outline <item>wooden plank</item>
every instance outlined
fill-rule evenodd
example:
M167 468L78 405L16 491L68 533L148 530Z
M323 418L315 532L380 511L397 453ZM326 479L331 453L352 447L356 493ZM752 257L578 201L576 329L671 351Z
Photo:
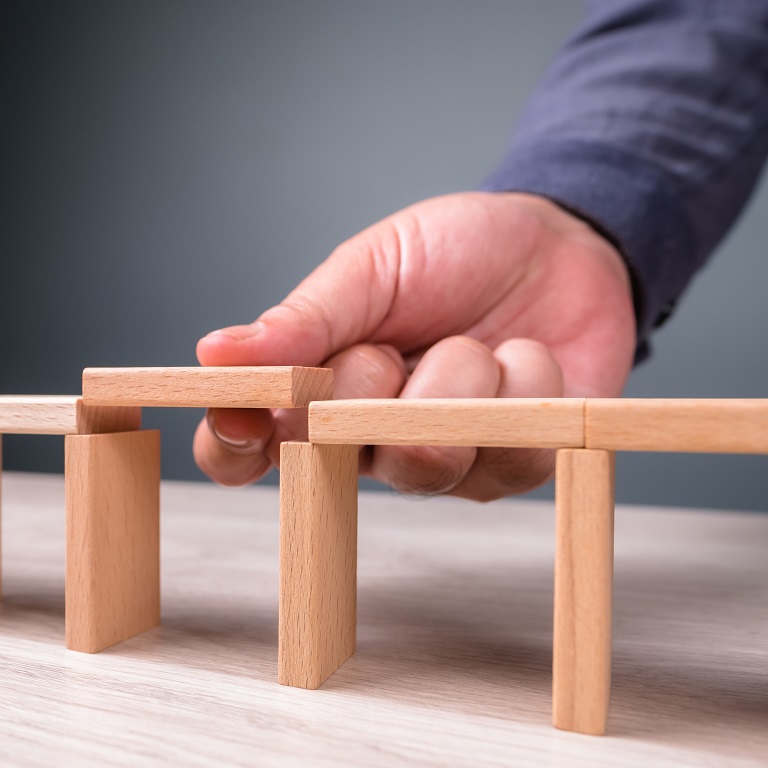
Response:
M307 407L310 401L330 398L332 391L332 371L328 369L291 366L238 367L100 368L86 368L83 374L83 400L90 405L121 405L171 407L274 408Z
M35 396L5 395L0 397L0 433L25 434L77 434L77 406L78 396Z
M311 403L309 414L309 440L314 443L332 444L485 446L490 447L584 447L583 423L584 399L468 399L409 399L343 400Z
M356 623L357 520L357 479L358 449L353 446L328 446L297 442L286 442L281 445L280 526L280 570L278 680L283 685L314 689L320 686L355 651Z
M0 433L61 435L74 434L88 434L134 430L140 428L141 418L141 409L133 407L117 407L113 408L86 406L80 396L4 395L0 397Z
M732 453L768 453L768 399L587 399L585 425L586 447L613 450Z
M160 621L159 534L160 434L155 430L93 435L67 436L65 444L66 510L66 647L73 650L94 653L157 625Z
M595 735L605 734L611 683L611 643L614 522L614 454L608 450L558 450L556 476L556 538L553 667L553 724L560 729Z

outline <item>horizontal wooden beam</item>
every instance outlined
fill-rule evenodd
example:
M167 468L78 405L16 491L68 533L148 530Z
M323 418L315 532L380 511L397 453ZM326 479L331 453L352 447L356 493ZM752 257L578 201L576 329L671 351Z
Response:
M136 407L104 407L85 405L81 396L6 395L0 397L0 433L17 434L37 434L54 435L91 434L138 430L141 424L141 409Z
M584 446L584 399L408 399L344 400L312 403L309 412L309 441L322 444L421 445L554 448Z
M99 368L87 368L83 374L83 398L86 403L96 405L122 405L168 407L276 408L308 407L310 401L330 398L332 390L332 373L330 369L290 366L268 367L238 367Z
M585 436L587 448L614 450L669 452L746 453L768 453L768 399L628 399L588 399L586 406Z

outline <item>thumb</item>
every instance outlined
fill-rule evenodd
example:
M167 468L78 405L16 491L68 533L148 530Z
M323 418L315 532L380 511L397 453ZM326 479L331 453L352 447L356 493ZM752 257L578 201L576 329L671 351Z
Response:
M396 294L401 253L400 249L404 234L398 229L397 214L362 232L343 244L278 305L268 310L251 324L235 326L213 331L197 343L197 356L201 365L319 365L334 354L355 344L368 340L388 315Z

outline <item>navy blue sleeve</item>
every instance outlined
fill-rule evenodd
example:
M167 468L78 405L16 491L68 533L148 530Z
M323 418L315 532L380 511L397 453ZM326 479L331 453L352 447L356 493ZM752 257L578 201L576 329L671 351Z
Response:
M586 20L562 49L525 109L505 158L481 188L491 191L523 191L545 196L584 218L615 243L626 260L632 277L638 328L638 360L646 356L649 333L669 316L680 294L738 216L756 182L768 151L768 0L592 0Z

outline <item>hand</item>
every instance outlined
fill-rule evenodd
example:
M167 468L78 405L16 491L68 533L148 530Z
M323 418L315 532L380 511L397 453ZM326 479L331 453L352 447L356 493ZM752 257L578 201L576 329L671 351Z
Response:
M323 365L334 369L334 397L606 397L619 395L631 368L635 344L635 320L627 268L615 248L587 224L545 199L521 194L464 193L423 201L380 222L342 244L279 305L268 310L251 324L215 331L198 342L197 353L201 365ZM549 479L554 467L552 450L380 446L361 452L361 471L408 493L447 493L482 500L524 491ZM279 461L279 442L306 438L306 413L286 410L216 410L201 423L194 440L194 454L200 468L223 485L238 485L254 481Z

